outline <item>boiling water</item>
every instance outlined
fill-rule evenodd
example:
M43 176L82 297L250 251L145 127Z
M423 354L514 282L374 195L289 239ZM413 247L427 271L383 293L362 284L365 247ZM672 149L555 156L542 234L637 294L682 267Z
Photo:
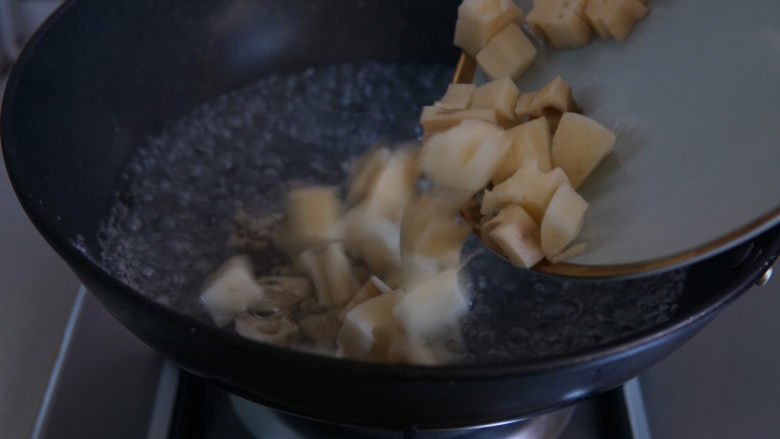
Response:
M443 94L452 75L451 67L363 63L334 65L284 76L273 75L247 87L227 93L201 106L159 135L138 148L121 177L114 205L101 227L102 262L110 271L135 289L163 303L209 321L196 298L204 279L235 251L226 245L233 229L235 212L243 210L253 217L262 218L280 211L289 186L298 182L342 184L346 179L350 158L365 150L381 135L393 142L417 137L420 108ZM259 267L273 267L282 263L282 255L269 249L251 255Z
M463 332L472 360L490 362L537 358L574 352L616 341L665 322L675 314L685 283L685 272L677 270L660 276L612 282L582 279L563 280L542 274L519 271L506 261L485 249L465 267L472 277L473 305L471 311L462 321Z
M368 63L332 65L283 76L273 75L245 88L226 93L196 109L158 136L139 146L121 176L114 203L100 230L101 257L104 267L129 286L159 302L200 319L210 321L197 299L204 279L236 251L226 244L236 229L235 212L243 211L253 218L272 218L281 211L287 189L299 183L344 184L350 160L381 136L395 142L420 136L417 121L421 107L441 97L452 75L451 67ZM473 297L473 307L462 323L470 361L497 361L521 358L534 358L580 350L616 340L669 319L675 313L685 274L677 271L651 282L633 281L609 285L590 281L562 281L518 270L472 239L465 250L474 255L465 269ZM269 272L286 263L282 254L269 245L248 253L258 268Z

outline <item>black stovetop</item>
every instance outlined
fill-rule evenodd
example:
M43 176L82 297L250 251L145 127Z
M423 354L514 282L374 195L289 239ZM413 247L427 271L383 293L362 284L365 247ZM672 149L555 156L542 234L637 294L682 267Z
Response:
M251 439L256 437L244 425L231 404L229 394L189 374L181 374L179 382L179 389L176 407L168 435L168 439ZM523 432L523 426L506 425L460 433L454 432L375 432L364 433L351 428L334 425L323 426L317 422L278 413L275 420L282 425L271 425L261 429L260 438L294 438L341 439L411 437L420 439L431 438L488 439L492 438L531 437L512 433ZM626 412L622 387L579 404L574 409L569 422L559 438L564 439L634 438Z
M775 318L780 305L780 284L748 292L678 352L626 385L576 405L570 420L560 439L625 438L771 438L780 430L780 380L776 372L780 367L780 344L773 342L780 333L780 319ZM78 295L33 434L33 439L74 438L100 438L195 439L228 438L243 439L253 437L238 416L234 406L239 399L173 366L133 336L108 314L99 303L82 289ZM286 438L364 437L337 425L322 429L315 423L264 409L273 422L260 422L261 437ZM372 432L372 437L415 437L420 439L453 437L452 433L401 432L381 433ZM502 430L471 432L458 438L527 437L520 434L510 435L507 427ZM262 430L271 423L278 423L277 427Z

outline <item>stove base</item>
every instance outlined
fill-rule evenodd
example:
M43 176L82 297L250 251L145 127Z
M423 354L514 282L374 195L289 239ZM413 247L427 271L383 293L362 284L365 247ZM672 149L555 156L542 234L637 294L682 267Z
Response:
M394 431L325 423L288 414L270 409L234 395L229 395L230 402L241 422L255 438L270 438L281 437L293 439L319 438L323 439L350 438L359 438L379 439L405 437L419 439L490 439L495 438L508 439L557 439L568 425L574 411L574 406L529 419L496 424L454 429L420 430Z

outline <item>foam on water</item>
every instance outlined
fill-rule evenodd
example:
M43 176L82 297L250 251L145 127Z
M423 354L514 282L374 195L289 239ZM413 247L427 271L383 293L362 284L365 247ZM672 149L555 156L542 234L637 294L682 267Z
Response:
M346 180L349 161L381 136L393 142L420 136L417 121L421 107L441 97L453 73L450 66L399 65L369 62L327 66L288 75L273 75L245 88L226 93L194 110L158 136L139 146L119 180L115 201L100 230L101 260L106 269L134 289L168 306L210 323L197 298L205 278L237 251L226 244L236 228L235 213L242 210L254 218L269 218L280 211L290 185L309 183L342 185ZM581 350L620 339L669 319L674 314L686 278L682 272L669 273L648 283L641 280L611 284L589 281L563 281L516 269L472 238L464 251L477 254L466 265L474 307L462 321L470 361L498 361L535 358ZM271 246L248 253L257 267L269 273L286 263L284 256Z
M114 203L100 230L101 256L103 265L126 284L160 302L209 321L196 298L205 278L236 251L225 245L235 228L234 217L239 209L258 219L280 211L289 186L297 183L342 184L346 181L349 159L367 149L380 136L392 142L419 137L418 119L421 107L442 96L452 76L452 66L402 65L368 62L338 64L287 75L273 75L247 87L226 93L202 105L157 136L137 148L122 174ZM250 255L259 267L271 268L283 263L283 256L270 248Z

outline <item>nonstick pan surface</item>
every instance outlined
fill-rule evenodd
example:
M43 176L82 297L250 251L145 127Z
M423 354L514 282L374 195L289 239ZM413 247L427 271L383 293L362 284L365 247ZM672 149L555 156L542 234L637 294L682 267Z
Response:
M778 229L770 230L735 249L686 268L649 277L618 281L563 279L520 271L473 240L469 243L476 255L467 266L474 292L473 312L463 322L471 355L465 364L431 367L376 364L330 358L252 342L213 325L176 300L162 300L158 292L130 280L106 259L100 231L118 198L130 204L143 201L120 179L134 155L198 116L205 103L222 102L272 75L294 75L312 68L313 75L348 64L358 71L367 65L385 69L424 64L445 76L458 57L450 42L457 2L364 2L336 1L327 3L222 1L204 3L144 1L76 1L68 2L36 33L9 78L0 124L5 162L16 192L34 224L115 317L146 342L185 368L241 395L273 407L324 420L383 427L445 427L477 424L531 415L559 407L623 383L679 346L759 277L778 252ZM313 142L305 148L325 148Z

